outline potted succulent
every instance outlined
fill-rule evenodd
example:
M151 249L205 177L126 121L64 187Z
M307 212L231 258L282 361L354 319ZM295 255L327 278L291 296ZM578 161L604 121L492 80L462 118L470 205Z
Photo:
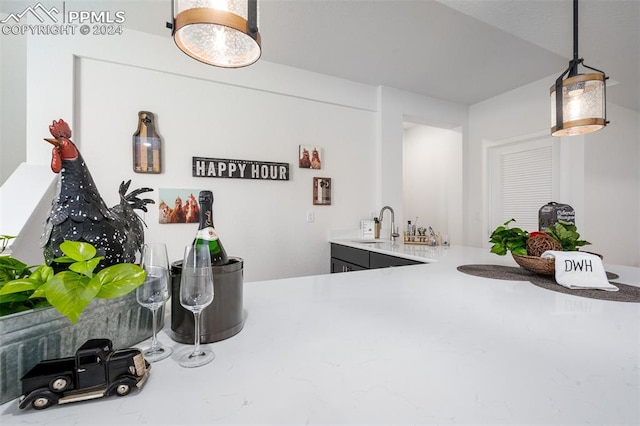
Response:
M117 264L95 271L102 257L96 255L96 248L87 242L65 241L59 246L64 255L55 259L57 272L49 265L29 266L10 255L2 254L12 237L0 236L0 334L2 338L0 352L3 362L0 368L0 379L3 383L0 393L0 404L20 396L20 377L42 359L70 356L77 347L88 338L97 337L111 338L119 347L133 346L151 335L151 312L138 305L133 290L145 280L145 272L140 266L130 263Z
M580 239L580 235L575 225L565 221L559 221L545 229L544 232L528 232L516 227L510 227L510 224L516 220L512 218L495 229L490 236L491 252L500 255L506 255L509 251L517 263L524 268L540 274L551 275L555 273L554 259L544 259L540 257L546 250L576 251L582 246L590 244L588 241Z

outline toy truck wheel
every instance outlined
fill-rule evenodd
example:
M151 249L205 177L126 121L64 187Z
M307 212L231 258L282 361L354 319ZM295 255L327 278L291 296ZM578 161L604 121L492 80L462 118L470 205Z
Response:
M41 410L46 408L53 404L54 402L53 398L47 395L41 395L34 399L31 404L33 408L37 410Z
M131 389L130 385L126 383L122 383L118 385L117 386L115 390L117 396L124 396L130 393Z
M68 388L70 382L68 378L64 376L54 378L50 383L48 387L52 390L57 392L61 392L67 389L67 386Z

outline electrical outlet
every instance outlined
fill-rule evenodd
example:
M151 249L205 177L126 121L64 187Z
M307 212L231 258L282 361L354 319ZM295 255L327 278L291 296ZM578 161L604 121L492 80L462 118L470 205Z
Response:
M310 210L306 212L306 220L309 224L310 223L314 222L315 218L315 214L313 210Z

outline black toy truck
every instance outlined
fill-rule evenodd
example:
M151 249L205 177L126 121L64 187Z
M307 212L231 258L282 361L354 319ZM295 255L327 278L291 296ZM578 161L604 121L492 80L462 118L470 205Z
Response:
M141 388L148 378L150 365L139 350L132 348L113 351L111 339L89 339L77 351L75 357L62 358L42 361L36 365L22 377L22 395L19 399L19 408L23 409L31 404L34 409L43 409L55 404L61 404L97 398L114 394L121 396L127 395L133 387Z

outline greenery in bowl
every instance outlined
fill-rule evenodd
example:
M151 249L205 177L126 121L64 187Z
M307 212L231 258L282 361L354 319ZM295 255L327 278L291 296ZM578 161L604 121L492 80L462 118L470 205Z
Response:
M492 243L491 252L500 255L506 255L509 250L514 254L519 255L527 255L526 242L529 237L529 233L519 228L510 228L509 224L516 221L512 218L495 229L490 236L490 242Z
M110 266L94 273L103 256L96 256L97 252L94 246L86 242L66 241L59 246L65 255L53 260L59 264L69 265L65 270L55 273L52 267L45 264L30 267L9 255L0 255L0 316L51 305L75 324L81 314L94 298L116 298L126 295L144 282L146 273L140 266L128 262ZM0 254L6 249L10 236L0 236L1 245Z
M580 239L580 235L577 231L576 226L568 222L563 221L560 221L548 227L544 232L557 240L562 245L563 251L575 251L582 246L591 244L590 242Z
M526 243L529 238L542 232L532 232L531 234L519 228L510 228L509 225L516 220L512 218L495 229L490 236L490 243L492 243L491 252L500 255L505 255L510 251L516 255L527 255ZM563 251L576 251L579 247L590 244L588 241L581 240L579 234L575 225L565 221L560 221L548 227L543 233L549 235L560 243Z

